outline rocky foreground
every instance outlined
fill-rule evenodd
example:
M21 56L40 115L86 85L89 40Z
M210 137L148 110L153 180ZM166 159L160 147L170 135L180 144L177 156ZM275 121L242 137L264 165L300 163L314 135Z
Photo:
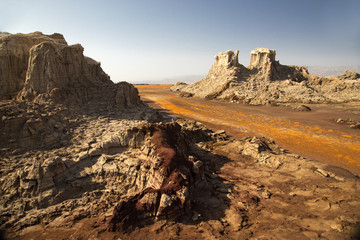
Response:
M6 230L10 238L28 238L32 237L56 239L60 236L64 239L73 238L92 238L105 239L109 236L119 236L125 239L150 235L154 238L250 238L267 239L271 237L285 239L295 235L300 239L348 239L356 234L359 223L359 178L347 171L340 168L332 167L287 153L270 140L258 138L231 139L223 132L212 132L197 122L181 120L172 123L160 124L139 123L103 118L84 118L76 127L69 144L60 147L26 150L2 151L1 204L1 228ZM59 230L64 231L61 235L57 235Z
M306 159L286 152L269 139L252 137L237 139L230 138L224 131L214 132L196 121L179 120L166 123L158 122L161 116L142 102L133 86L127 83L114 84L102 70L99 63L84 56L80 45L68 46L60 34L48 36L38 33L0 36L0 67L2 92L0 128L0 229L11 239L132 239L137 238L172 239L289 239L295 236L300 239L356 239L359 226L360 199L359 177L345 170Z
M192 84L177 83L170 89L174 91L180 91L183 96L188 97L195 96L210 99L215 99L249 104L254 105L275 105L287 103L340 103L354 101L360 101L360 74L351 71L347 71L339 76L320 77L309 73L306 67L280 65L282 64L275 60L276 51L264 48L258 48L251 52L250 66L246 67L238 63L238 52L229 51L220 53L215 57L215 61L208 74L205 78Z

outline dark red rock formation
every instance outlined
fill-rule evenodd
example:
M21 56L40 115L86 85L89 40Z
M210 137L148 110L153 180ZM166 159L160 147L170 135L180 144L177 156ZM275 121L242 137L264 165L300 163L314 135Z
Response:
M149 222L160 218L173 219L181 215L190 209L191 205L190 200L190 193L194 180L194 174L193 169L194 163L188 157L186 140L180 125L173 123L162 125L151 125L146 131L150 132L151 138L150 142L153 150L148 151L153 159L157 160L150 165L150 168L154 168L157 182L155 182L154 187L149 187L134 195L124 199L115 207L113 215L109 222L108 229L112 231L122 230Z

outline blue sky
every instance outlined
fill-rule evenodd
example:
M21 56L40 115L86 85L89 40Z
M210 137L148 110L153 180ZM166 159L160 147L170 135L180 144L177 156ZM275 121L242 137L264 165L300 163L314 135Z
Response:
M87 1L75 0L52 1L34 0L30 1L20 0L0 0L0 31L28 33L38 31L48 34L56 32L63 34L69 44L80 43L86 48L84 54L101 62L103 68L115 82L122 81L137 82L154 81L177 77L207 74L217 53L231 49L240 51L239 62L248 66L250 50L260 47L275 49L279 63L293 65L317 65L332 66L360 64L360 1L344 0L340 1L322 0L275 0L271 1L261 0L246 1L236 0L181 0L175 1L169 0Z

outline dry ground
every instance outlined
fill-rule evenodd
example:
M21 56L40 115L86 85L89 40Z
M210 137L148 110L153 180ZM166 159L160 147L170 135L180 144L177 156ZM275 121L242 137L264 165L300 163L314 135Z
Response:
M109 215L104 214L82 219L67 227L57 224L58 218L53 219L53 224L40 224L22 229L15 239L197 239L329 239L357 239L360 222L360 192L359 177L350 173L347 169L359 174L360 134L358 129L350 129L348 125L336 123L335 118L359 118L359 105L312 105L313 112L296 112L288 107L252 106L212 101L196 98L181 98L175 93L169 91L169 86L145 86L138 86L142 99L153 107L159 108L170 117L182 117L196 120L215 130L224 129L235 138L201 146L204 151L199 152L198 157L216 167L216 174L206 175L206 186L192 198L192 209L181 218L174 220L161 220L153 224L139 227L127 232L108 232L103 228ZM254 158L245 156L236 139L252 135L271 137L282 147L289 151L273 156L276 160L272 162L271 158ZM305 160L296 154L307 157ZM336 166L324 164L329 163Z
M206 100L201 98L181 98L178 93L169 91L170 85L137 85L141 98L151 106L155 108L159 108L171 115L178 117L196 120L215 130L224 129L231 135L236 138L246 136L265 136L274 139L277 144L291 152L312 159L333 165L343 167L355 173L360 174L360 129L351 129L348 125L335 122L337 118L347 119L360 120L360 103L354 103L330 105L322 105L318 104L308 105L313 110L310 112L298 112L289 107L261 106L252 106L240 104Z

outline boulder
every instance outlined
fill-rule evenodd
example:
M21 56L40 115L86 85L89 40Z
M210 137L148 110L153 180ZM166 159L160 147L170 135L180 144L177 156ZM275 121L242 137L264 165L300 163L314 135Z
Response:
M312 111L311 108L305 105L301 105L297 106L293 108L295 111L306 112Z

